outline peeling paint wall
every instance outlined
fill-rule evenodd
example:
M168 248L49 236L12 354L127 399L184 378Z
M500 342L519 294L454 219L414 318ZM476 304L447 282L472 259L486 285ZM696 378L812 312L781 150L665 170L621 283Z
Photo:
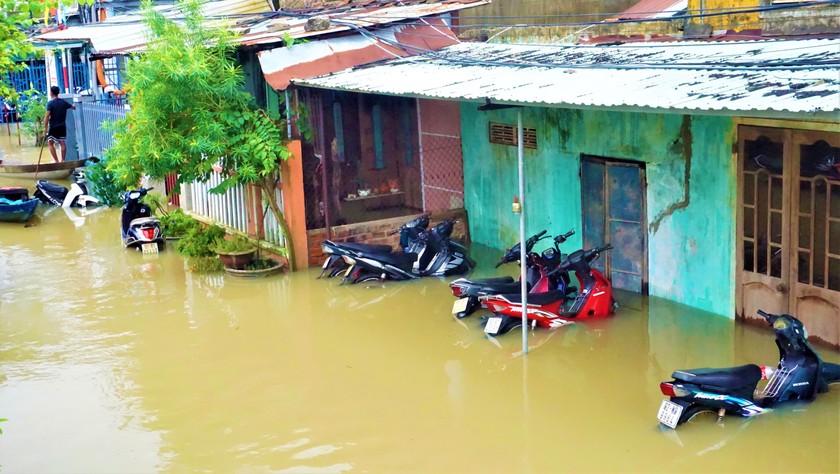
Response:
M538 150L525 150L527 231L531 233L544 229L556 234L573 228L579 232L564 246L568 251L580 247L582 222L581 209L580 160L581 154L647 162L647 211L649 254L649 288L651 294L729 317L733 317L735 304L735 162L732 152L736 139L732 118L555 109L524 108L523 126L537 129ZM465 177L465 200L470 219L472 240L496 248L508 247L518 241L518 217L511 212L512 197L517 193L517 152L516 147L490 144L488 138L488 121L516 124L516 109L478 112L475 104L463 103L461 108Z

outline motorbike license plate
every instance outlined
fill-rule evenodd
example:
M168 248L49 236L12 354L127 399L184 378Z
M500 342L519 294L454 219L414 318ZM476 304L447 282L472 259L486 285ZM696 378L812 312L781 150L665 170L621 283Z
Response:
M143 254L155 254L159 252L158 246L159 245L155 242L151 243L145 243L141 245L141 249Z
M484 330L485 333L493 335L497 334L501 326L503 318L499 316L493 316L495 317L490 317L485 325Z
M684 408L684 407L676 403L671 402L670 400L663 400L658 413L658 420L663 424L675 430Z
M458 298L454 303L452 309L452 314L457 314L466 311L469 302L469 298Z

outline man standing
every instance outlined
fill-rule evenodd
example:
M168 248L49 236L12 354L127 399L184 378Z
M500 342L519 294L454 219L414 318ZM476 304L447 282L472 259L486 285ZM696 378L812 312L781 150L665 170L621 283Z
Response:
M61 162L65 161L66 153L66 146L65 142L66 136L66 115L68 109L76 109L76 107L63 100L58 98L60 90L57 86L50 87L50 94L51 100L48 102L44 119L44 126L47 131L47 139L50 152L53 158L54 162ZM61 158L59 161L55 147L56 142L61 146Z

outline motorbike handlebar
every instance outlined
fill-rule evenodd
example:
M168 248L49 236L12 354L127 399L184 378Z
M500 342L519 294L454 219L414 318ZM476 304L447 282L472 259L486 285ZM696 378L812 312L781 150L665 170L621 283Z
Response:
M561 244L565 242L569 237L575 234L575 229L571 230L565 234L556 236L554 240L557 244Z
M757 314L758 314L763 317L769 321L771 314L759 309L758 311L757 309Z

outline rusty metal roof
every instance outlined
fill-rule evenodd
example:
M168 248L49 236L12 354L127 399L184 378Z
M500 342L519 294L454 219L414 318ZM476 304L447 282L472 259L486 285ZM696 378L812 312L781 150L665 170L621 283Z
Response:
M294 83L305 86L357 92L469 101L491 100L498 103L575 108L604 108L682 113L710 113L727 115L809 117L840 121L840 39L728 42L697 42L638 44L613 46L566 45L562 46L464 43L416 56L390 60L313 79L295 79Z
M297 39L380 26L435 15L439 15L489 3L489 0L406 0L390 2L374 0L333 3L328 7L272 12L269 0L222 0L205 5L205 14L209 20L227 21L229 27L242 35L236 40L245 45L266 45L283 43L286 36ZM111 18L107 22L73 27L36 36L31 40L35 43L55 43L75 41L90 42L97 56L126 54L142 50L147 42L145 26L141 23L138 15ZM331 23L328 29L317 31L306 31L307 18L315 14L329 16ZM176 7L168 6L160 9L165 15L174 17L179 14Z
M667 18L676 15L685 11L688 5L688 0L642 0L618 15L612 20L644 19L659 18Z

